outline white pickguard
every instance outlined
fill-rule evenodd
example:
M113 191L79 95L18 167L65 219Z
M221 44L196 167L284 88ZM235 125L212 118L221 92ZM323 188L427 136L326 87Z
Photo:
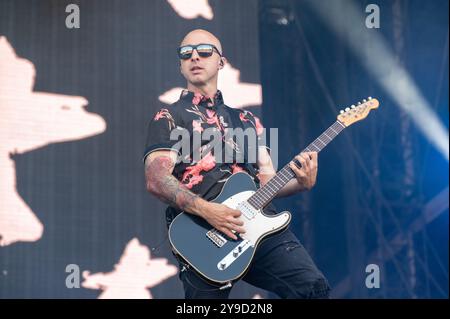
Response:
M259 211L252 219L248 219L243 213L240 218L244 223L243 227L246 231L245 233L240 235L243 239L249 240L253 246L258 242L261 237L264 237L265 234L271 233L281 228L287 224L290 220L291 216L289 213L282 213L278 215L272 216L267 216ZM249 197L255 193L254 191L243 191L245 192L238 193L225 200L222 204L234 209L236 209L240 202L246 201Z

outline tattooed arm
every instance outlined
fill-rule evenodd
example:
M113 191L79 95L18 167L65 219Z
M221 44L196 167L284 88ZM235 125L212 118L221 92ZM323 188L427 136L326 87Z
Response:
M172 174L176 160L176 152L172 151L155 151L148 155L145 162L145 173L147 190L162 201L181 210L198 214L202 202L206 202L197 195L191 192L178 181Z
M214 227L234 239L238 239L231 230L241 233L245 232L241 226L244 224L238 219L242 212L230 208L224 205L205 201L200 197L190 191L172 175L177 155L175 151L154 151L148 155L145 161L145 173L147 190L162 201L172 206L184 211L201 217L208 221Z

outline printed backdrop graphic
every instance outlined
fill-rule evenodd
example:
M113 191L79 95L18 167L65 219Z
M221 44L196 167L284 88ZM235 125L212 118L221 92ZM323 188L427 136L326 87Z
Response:
M41 238L44 227L17 192L15 165L10 157L34 150L52 143L68 141L86 138L104 132L106 128L106 122L98 115L90 113L83 108L88 102L84 97L72 96L42 92L34 92L35 72L34 66L30 61L18 58L10 44L5 37L0 37L0 103L1 107L0 134L4 139L0 145L1 154L0 199L0 246L4 246L20 241L35 241Z
M206 28L221 38L226 56L231 63L222 72L220 82L227 103L234 107L258 109L262 101L259 73L256 1L193 1L190 7L183 1L49 1L7 1L0 2L0 276L0 298L39 298L181 298L183 294L177 266L168 244L164 213L165 205L145 191L142 157L147 124L157 110L177 99L186 82L179 72L176 49L185 34L195 28ZM72 2L80 7L80 29L67 29L65 7ZM240 282L232 294L240 298L265 297L267 292ZM75 275L66 271L66 265L76 264L80 270L80 288L66 288L66 277ZM231 28L220 22L235 20L237 25Z

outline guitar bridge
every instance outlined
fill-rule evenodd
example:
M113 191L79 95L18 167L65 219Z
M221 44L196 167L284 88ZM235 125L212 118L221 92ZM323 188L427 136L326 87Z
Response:
M227 241L220 233L217 229L213 228L206 233L206 236L219 248L223 246Z

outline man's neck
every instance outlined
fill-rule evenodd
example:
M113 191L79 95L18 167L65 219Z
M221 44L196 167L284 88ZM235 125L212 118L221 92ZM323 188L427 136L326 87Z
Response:
M202 87L195 86L190 83L188 83L187 88L191 92L200 94L204 96L210 97L213 101L215 95L217 91L217 85L210 85L200 86Z

